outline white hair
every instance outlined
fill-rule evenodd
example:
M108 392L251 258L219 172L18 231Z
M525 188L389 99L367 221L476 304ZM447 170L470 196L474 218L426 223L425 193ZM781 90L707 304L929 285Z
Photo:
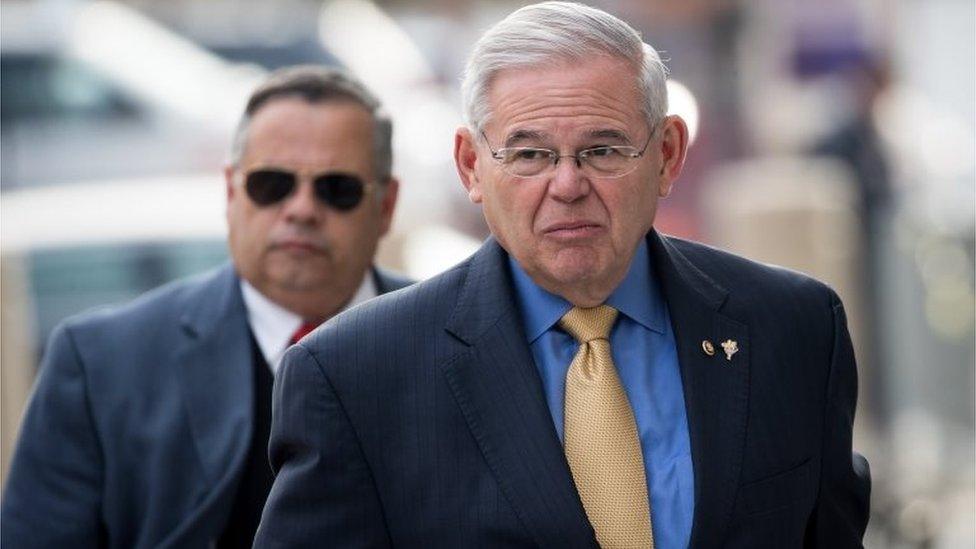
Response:
M655 124L667 114L667 70L656 50L642 41L640 34L624 21L604 11L578 3L550 1L524 7L514 12L488 30L477 42L467 63L461 83L462 103L466 125L475 132L480 132L491 113L488 103L488 93L493 77L501 70L544 66L558 60L581 61L598 54L623 60L633 66L638 77L636 84L643 97L642 111L651 125Z

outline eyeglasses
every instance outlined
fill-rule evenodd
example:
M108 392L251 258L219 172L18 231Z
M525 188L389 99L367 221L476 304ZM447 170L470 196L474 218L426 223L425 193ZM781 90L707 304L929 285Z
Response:
M481 132L493 157L507 173L514 176L527 178L547 174L555 169L560 159L565 157L575 159L577 167L592 177L603 178L618 178L627 175L636 169L639 160L645 152L656 130L656 126L650 133L642 149L631 146L621 145L610 145L593 147L581 150L571 155L560 155L556 150L533 147L510 147L493 150L485 132Z
M340 172L328 172L311 175L315 196L321 202L339 211L350 211L359 205L363 197L372 187L356 175ZM276 168L260 168L245 172L244 185L249 198L258 206L265 207L279 203L291 194L297 186L300 174L292 171Z

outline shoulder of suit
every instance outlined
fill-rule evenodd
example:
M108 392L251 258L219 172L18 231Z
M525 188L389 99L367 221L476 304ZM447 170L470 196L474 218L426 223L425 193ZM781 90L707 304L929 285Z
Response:
M141 324L150 324L157 330L164 329L167 325L176 326L180 315L190 306L203 299L212 298L217 287L227 283L229 265L196 275L176 280L146 292L128 302L97 307L70 317L61 323L60 328L76 332L128 330Z
M440 330L453 310L457 295L471 259L426 280L406 285L399 289L384 293L337 315L323 325L328 329L316 331L320 335L329 337L331 341L362 333L363 330L372 331L376 329L410 326L417 327L417 322L421 321L431 325L440 321Z
M768 297L781 293L809 295L818 299L826 298L832 301L837 301L836 292L827 284L801 272L777 265L764 263L701 243L666 235L665 240L699 270L734 295L747 295L754 294L758 297Z

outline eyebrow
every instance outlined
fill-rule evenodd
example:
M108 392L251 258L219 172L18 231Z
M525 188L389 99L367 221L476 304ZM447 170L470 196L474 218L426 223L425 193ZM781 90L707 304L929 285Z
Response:
M586 133L586 137L593 139L593 138L604 139L610 139L622 141L629 144L631 142L628 136L623 132L619 130L606 128L607 129L600 129L592 130Z
M536 142L544 141L548 138L548 134L536 130L520 129L510 134L506 139L504 147L510 147L518 145L527 141Z

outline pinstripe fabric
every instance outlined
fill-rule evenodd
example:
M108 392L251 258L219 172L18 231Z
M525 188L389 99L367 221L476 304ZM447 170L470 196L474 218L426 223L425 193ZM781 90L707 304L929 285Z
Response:
M270 455L277 476L257 537L255 547L371 547L596 548L597 544L553 424L516 304L505 252L491 239L472 258L449 271L410 288L380 297L338 316L287 352L275 388ZM650 234L648 244L672 318L687 406L695 476L695 514L690 547L857 547L866 519L866 480L853 468L850 451L850 419L853 408L853 364L838 301L829 288L800 275L764 266L695 244ZM701 339L736 340L740 349L732 361L712 360L701 351Z

